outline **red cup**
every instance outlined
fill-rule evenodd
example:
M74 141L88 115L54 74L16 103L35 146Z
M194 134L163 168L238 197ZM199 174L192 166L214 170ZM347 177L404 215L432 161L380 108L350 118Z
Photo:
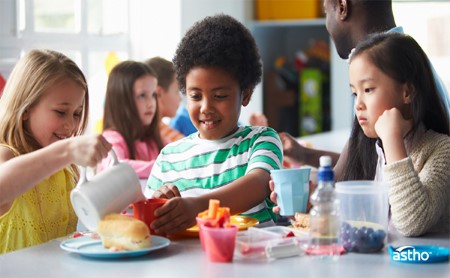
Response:
M203 242L208 260L212 262L232 262L234 253L236 237L238 229L237 226L233 225L228 228L218 228L208 227L204 225L201 225L202 236L203 238Z
M167 199L155 198L153 199L149 199L135 203L133 205L133 212L134 218L138 219L144 222L149 228L152 235L159 235L166 236L163 234L156 234L154 230L152 230L150 226L151 224L156 218L154 214L154 211L161 206L167 201Z

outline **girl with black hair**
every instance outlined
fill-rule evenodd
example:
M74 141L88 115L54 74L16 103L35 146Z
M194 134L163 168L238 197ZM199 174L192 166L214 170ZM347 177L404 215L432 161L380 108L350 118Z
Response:
M349 65L350 85L354 99L355 119L347 151L342 153L345 163L340 180L355 180L372 179L385 181L389 186L389 202L391 206L392 220L394 225L399 232L407 236L418 236L428 232L441 231L449 232L450 154L449 122L447 112L443 105L435 85L431 68L426 55L415 40L409 36L397 33L382 33L370 36L359 44L350 55Z

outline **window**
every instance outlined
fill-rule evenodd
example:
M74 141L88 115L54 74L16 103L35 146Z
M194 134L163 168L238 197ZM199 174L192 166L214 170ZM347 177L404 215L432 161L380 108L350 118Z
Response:
M450 1L393 1L393 7L395 19L398 26L403 26L404 32L412 36L421 46L428 56L438 74L444 83L448 91L450 90L450 59Z
M24 53L31 49L38 48L54 49L63 53L75 61L85 74L90 88L91 115L89 125L89 131L93 130L94 122L101 117L107 76L105 66L107 59L114 55L119 60L125 60L129 58L130 49L129 22L129 0L19 0L0 0L0 74L6 79L9 75L14 65Z
M37 32L54 33L62 32L63 33L80 33L81 25L80 1L74 0L62 0L58 1L38 0L27 1L31 6L32 18L34 25L33 31ZM22 27L25 29L32 26L31 24L27 24L27 20L25 18L25 23ZM25 1L21 1L21 8L27 5Z

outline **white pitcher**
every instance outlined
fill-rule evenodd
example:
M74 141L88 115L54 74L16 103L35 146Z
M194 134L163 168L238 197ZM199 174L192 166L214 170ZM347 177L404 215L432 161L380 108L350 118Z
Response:
M79 219L83 223L85 227L92 231L96 230L99 221L107 215L111 213L119 213L132 203L145 199L141 189L139 179L132 167L125 163L120 163L115 153L112 149L109 153L113 158L113 163L104 171L96 175L89 181L86 176L86 167L81 167L80 179L75 189L72 191L70 196L73 208Z

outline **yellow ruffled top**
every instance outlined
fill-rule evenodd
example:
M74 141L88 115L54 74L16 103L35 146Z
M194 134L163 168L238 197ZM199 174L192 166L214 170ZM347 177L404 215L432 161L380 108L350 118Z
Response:
M31 246L43 243L56 238L68 235L76 230L77 222L77 217L72 207L70 200L70 193L76 184L75 174L70 168L66 168L59 171L41 182L27 192L19 197L14 201L10 210L0 217L0 254ZM17 151L6 145L1 145L10 148L16 156L19 155Z

